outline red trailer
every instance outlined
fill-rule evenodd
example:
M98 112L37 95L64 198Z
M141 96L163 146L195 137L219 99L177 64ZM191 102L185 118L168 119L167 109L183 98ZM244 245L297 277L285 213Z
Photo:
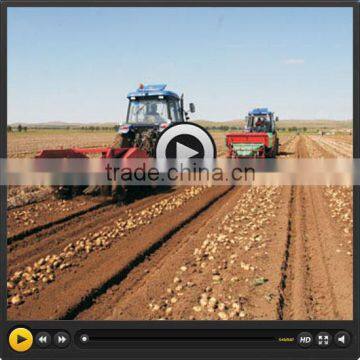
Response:
M233 158L237 157L266 158L266 148L269 148L269 138L267 133L247 133L232 133L226 134L226 145L228 149L228 156Z

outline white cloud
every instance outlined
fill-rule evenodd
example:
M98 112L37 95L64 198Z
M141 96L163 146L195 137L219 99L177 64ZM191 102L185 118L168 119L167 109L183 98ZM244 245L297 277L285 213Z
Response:
M300 65L305 63L305 60L304 59L296 58L291 58L283 60L283 63L289 65Z

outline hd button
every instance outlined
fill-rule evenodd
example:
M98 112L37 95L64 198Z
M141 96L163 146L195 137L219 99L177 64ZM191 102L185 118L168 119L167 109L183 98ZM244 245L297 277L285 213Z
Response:
M301 332L297 337L297 342L299 346L303 348L307 348L311 346L313 342L313 337L311 333L307 332Z

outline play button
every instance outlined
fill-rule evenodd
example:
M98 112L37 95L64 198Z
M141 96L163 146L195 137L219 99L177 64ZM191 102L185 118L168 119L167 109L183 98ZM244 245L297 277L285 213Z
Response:
M199 154L199 152L194 150L191 148L178 142L176 144L176 156L185 159L194 157Z
M9 344L12 350L16 351L17 352L25 352L29 350L32 346L33 342L33 338L32 334L28 329L19 327L12 330L9 336Z
M167 159L181 159L200 158L204 158L204 148L201 142L196 137L189 134L182 134L176 136L170 140L166 147L165 154Z
M161 135L156 144L156 157L159 159L165 158L166 159L210 159L216 157L216 149L214 141L209 133L199 125L191 123L179 123L173 125L165 130Z

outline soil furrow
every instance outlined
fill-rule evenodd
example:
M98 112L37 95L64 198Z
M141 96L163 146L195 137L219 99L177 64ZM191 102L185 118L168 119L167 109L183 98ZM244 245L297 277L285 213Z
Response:
M292 245L292 240L293 240L291 235L293 231L293 224L292 220L294 209L295 188L293 185L290 192L289 211L289 215L287 227L287 238L284 255L284 259L281 268L281 279L279 289L279 296L277 308L279 320L283 320L284 316L285 299L285 295L287 284L290 253L290 249Z
M38 233L43 230L48 229L56 225L58 225L91 212L98 209L105 207L113 203L113 200L107 200L100 203L86 208L82 210L75 212L70 212L70 214L66 216L57 218L57 219L52 221L46 222L42 224L17 233L16 235L11 236L7 238L7 244L11 244L16 241L22 240L26 237Z
M274 267L281 266L281 255L284 250L286 231L283 223L287 216L287 209L281 198L287 194L281 194L281 189L254 187L246 190L242 187L237 187L209 210L176 234L146 262L135 268L119 286L114 286L86 311L78 315L78 319L120 319L124 320L145 319L193 320L228 319L241 320L262 318L267 319L277 319L275 298L280 277L279 273L274 271ZM198 303L206 292L209 298L207 306ZM266 233L259 228L259 224L269 224L273 220L270 226L266 226ZM275 211L279 211L279 217L275 218ZM254 207L254 204L261 204L261 208ZM284 187L285 193L289 189Z
M186 218L175 227L161 237L143 252L139 254L126 265L121 271L111 278L99 288L94 290L90 294L74 307L68 310L67 314L61 319L66 320L75 319L80 313L91 307L93 303L111 287L118 284L136 267L142 263L165 243L185 226L188 226L215 203L234 188L230 187L226 191L222 192L208 202L189 217Z
M280 286L283 290L280 295L279 304L279 315L281 319L288 320L314 319L318 320L333 319L348 319L352 318L351 300L352 296L351 290L352 286L351 266L346 266L346 255L344 251L337 256L338 238L339 230L337 226L331 219L327 200L324 196L324 189L320 186L296 186L294 192L294 200L290 199L293 209L290 213L290 220L288 250L284 253L285 271L283 275L283 281ZM297 157L309 157L305 138L300 138L297 147ZM345 266L339 271L331 271L336 264L336 257L343 256L342 262ZM348 300L344 301L342 297L345 293ZM345 277L346 281L340 280Z
M119 218L126 215L127 211L131 211L140 210L153 203L172 196L182 192L183 188L167 192L158 194L148 197L126 206L119 206L114 204L99 208L91 212L87 212L80 216L72 218L66 222L62 222L25 238L8 246L8 272L11 273L17 269L28 265L44 256L48 255L50 251L60 252L65 245L72 242L83 235L91 232L95 232Z
M210 188L201 195L193 198L184 206L176 208L153 219L149 225L139 227L128 235L124 235L109 247L97 252L88 254L70 268L64 270L60 277L40 291L27 299L24 304L8 309L9 318L14 319L18 318L25 319L52 319L67 318L71 312L76 313L75 309L82 309L84 299L87 299L85 303L95 296L103 286L107 288L112 281L121 277L131 263L136 264L136 258L140 259L153 246L167 238L168 234L188 222L195 216L206 209L215 201L226 193L230 189L222 187L218 188ZM66 304L62 301L66 297ZM55 308L51 304L58 304Z
M307 186L263 186L211 187L194 187L170 189L146 197L142 194L128 205L103 204L104 199L80 198L58 203L54 199L12 210L8 215L10 219L8 254L8 316L10 320L70 319L89 320L345 320L352 319L352 190L344 187ZM289 135L283 141L279 158L333 158L335 154L326 138L319 141L312 135ZM51 213L46 207L49 202L55 210ZM31 210L39 211L37 216L31 217Z

